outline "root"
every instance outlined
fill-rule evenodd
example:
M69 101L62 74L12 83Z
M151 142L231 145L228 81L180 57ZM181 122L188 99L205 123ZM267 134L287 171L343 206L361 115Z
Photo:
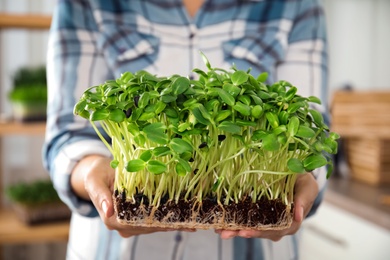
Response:
M289 228L293 218L292 205L285 205L280 201L260 201L256 203L252 203L250 198L242 202L225 205L214 200L209 200L199 201L195 199L187 201L181 199L177 203L173 201L168 201L158 206L151 206L140 203L132 203L128 201L124 201L118 196L114 198L115 209L118 221L124 225L135 226L178 229L183 228L206 229L215 229L238 230L242 229L263 230L279 230Z

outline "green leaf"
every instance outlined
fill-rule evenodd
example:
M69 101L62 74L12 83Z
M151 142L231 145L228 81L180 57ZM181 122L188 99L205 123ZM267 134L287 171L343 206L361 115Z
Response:
M146 162L150 160L152 156L152 152L149 150L144 151L140 156L139 159L140 159Z
M84 111L80 111L78 115L86 119L89 119L90 117L90 113L86 110L82 110Z
M266 81L268 77L268 73L267 72L263 72L257 77L257 81L262 82L266 82Z
M193 157L193 153L191 152L185 152L181 154L180 153L180 158L186 161L188 161Z
M91 113L90 118L91 121L97 121L107 119L109 115L109 111L107 109L103 108L103 109L96 110Z
M139 159L136 159L128 161L125 167L127 172L137 172L142 170L145 169L146 164L143 160Z
M117 109L113 109L115 110L111 110L109 113L108 119L115 122L119 123L123 121L126 117L125 112L124 114L123 110Z
M156 111L154 111L156 115L160 114L166 107L166 103L162 102L163 101L159 101L156 103L155 110Z
M135 136L134 139L135 142L138 146L143 147L145 143L146 140L144 135L143 134L139 134Z
M252 108L251 113L253 117L258 119L259 118L262 116L263 112L263 108L259 105L256 105Z
M295 136L303 138L311 138L315 136L315 134L314 130L309 127L302 125L300 125L296 134L295 135Z
M260 98L263 100L270 99L271 97L272 96L268 93L264 91L261 90L259 91L258 92L259 99Z
M266 112L266 116L267 120L272 127L273 128L277 128L279 125L279 120L277 116L274 112Z
M290 171L297 173L304 173L305 171L304 165L303 164L299 159L295 158L290 158L287 163L287 166Z
M250 84L255 87L256 90L259 90L260 89L260 85L258 81L250 74L248 74Z
M297 88L296 87L292 87L286 92L285 99L287 101L288 101L292 100L297 92Z
M308 96L308 101L312 102L313 103L321 104L322 103L320 99L319 98L314 96L310 96L309 98Z
M196 104L192 109L191 111L193 115L194 115L198 122L204 125L209 125L211 122L203 116L203 113L202 113L200 108L198 107L202 106L204 109L203 105L199 104Z
M209 61L203 52L200 51L200 54L204 63L209 70L210 70L212 69Z
M152 152L152 154L156 157L158 157L167 155L171 154L171 152L170 148L165 146L160 146L162 147L155 147Z
M247 120L245 120L237 118L235 122L238 126L247 126L245 127L249 126L256 127L257 125L257 123L253 121Z
M189 122L184 122L180 124L179 123L178 130L180 132L182 132L188 129L191 125L191 123Z
M73 113L76 115L79 115L83 110L84 112L87 102L86 100L80 100L74 107Z
M185 159L178 158L177 161L178 159L178 164L176 166L180 165L179 167L183 169L184 171L184 175L187 174L185 173L191 172L191 167L188 161L184 160ZM183 175L181 175L182 173L183 174L182 170L181 169L181 173L180 175L176 168L176 171L180 176L184 176Z
M153 118L155 118L155 116L156 116L154 112L144 112L146 113L142 113L138 119L140 121L145 121L149 120Z
M319 168L326 165L327 164L327 160L323 155L319 154L315 154L307 157L303 162L304 168L305 166L306 171L311 171L315 169Z
M144 92L140 97L138 102L138 106L139 108L143 108L147 106L148 105L150 100L150 96L148 92Z
M250 116L251 114L251 110L250 106L247 105L243 103L239 102L237 102L233 107L234 110L238 111L241 115L246 116Z
M205 78L207 78L207 73L197 68L196 68L191 71Z
M329 138L333 139L331 140L336 140L340 138L340 135L334 132L332 132L329 134Z
M218 126L219 129L223 131L225 131L229 133L234 133L236 134L241 132L241 127L234 123L229 121L222 121Z
M292 137L296 135L298 131L300 123L298 117L294 116L292 117L291 117L288 123L287 127L287 131L288 135Z
M191 99L187 99L183 104L183 105L185 108L189 108L197 103L197 100L193 98L189 98Z
M220 111L216 116L215 119L216 122L219 122L226 119L227 118L232 114L231 110L224 110Z
M204 118L207 120L211 121L211 116L209 112L207 110L202 104L198 104L197 106L199 109L199 110Z
M234 85L229 83L225 83L222 88L224 88L222 89L228 92L228 93L234 97L235 97L241 92L241 88L238 87Z
M338 142L334 140L331 138L326 138L324 144L330 148L330 151L328 151L329 153L336 154L338 149Z
M323 117L321 113L316 110L312 109L309 109L309 111L315 123L318 127L321 127L324 123Z
M178 138L173 138L170 142L169 144L172 150L178 154L181 154L185 152L192 152L193 150L193 149L192 145L188 142L182 139Z
M269 134L263 130L257 130L253 132L251 139L253 141L257 141L261 140Z
M121 89L123 88L117 87L109 87L109 89L108 87L104 93L104 96L109 97L123 90Z
M280 111L278 115L279 122L280 124L287 125L288 121L288 120L290 116L286 111Z
M287 131L287 129L285 125L279 125L278 127L273 129L273 133L276 135L278 135L282 133Z
M127 83L128 81L134 77L134 75L130 72L125 72L121 74L121 79L123 83Z
M187 173L187 172L182 164L178 163L175 166L175 170L177 175L181 176L185 176Z
M159 122L155 122L148 125L143 128L143 131L146 135L148 139L159 144L166 144L168 141L168 137L166 133L165 134L166 127L163 123Z
M172 84L173 93L176 95L178 95L183 93L189 88L190 84L190 82L188 78L186 77L179 77L175 79Z
M297 103L293 103L288 106L287 111L287 112L291 114L296 112L299 109L305 107L305 104L302 102L295 102Z
M134 123L129 123L127 126L127 130L134 136L138 135L140 133L139 130L138 126Z
M119 163L119 161L117 160L112 160L110 163L110 167L114 169L117 168L117 167Z
M166 107L164 111L164 112L168 117L173 118L178 118L178 112L174 109L170 107Z
M133 122L137 121L140 116L143 112L143 109L141 108L136 108L136 109L132 111L130 118L130 121Z
M247 106L251 105L251 98L247 95L240 95L239 97L238 95L238 100L242 102L244 104L249 105Z
M177 96L169 94L165 94L167 95L163 95L161 96L161 100L165 103L170 103L176 100L177 98Z
M287 137L285 133L283 131L282 135L280 132L279 135L277 137L278 141L281 145L285 145L287 142Z
M224 89L216 88L216 91L217 89L219 95L223 102L230 106L233 106L235 103L235 98L226 91Z
M245 71L237 70L239 71L235 71L231 76L232 83L237 86L242 84L248 81L248 75Z
M252 98L256 105L258 105L262 106L263 104L263 102L261 98L254 94L250 95L251 99Z
M279 149L280 145L278 141L277 136L273 134L269 134L264 137L263 138L263 144L262 146L265 150L270 151L277 151Z
M327 172L326 178L328 179L331 175L333 172L334 167L332 162L331 161L328 163Z
M161 174L167 170L167 168L166 164L160 161L156 160L151 160L147 162L147 170L152 173L157 175L160 174Z

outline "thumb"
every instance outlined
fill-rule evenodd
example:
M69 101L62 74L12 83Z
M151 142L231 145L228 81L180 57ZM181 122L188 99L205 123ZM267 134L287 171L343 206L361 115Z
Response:
M100 176L93 175L89 175L85 182L86 184L86 189L88 192L91 200L95 206L102 218L107 218L111 217L114 213L112 198L112 193L107 184L104 180L99 178Z
M318 185L312 174L308 173L298 177L295 187L294 204L295 204L294 217L294 221L302 222L306 216L309 212L312 206L314 201L318 194Z

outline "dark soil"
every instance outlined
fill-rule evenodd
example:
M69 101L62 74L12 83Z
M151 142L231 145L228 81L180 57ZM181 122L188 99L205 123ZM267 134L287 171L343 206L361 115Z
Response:
M237 203L231 203L227 205L218 204L216 198L206 198L201 203L195 200L188 200L180 199L177 203L170 201L166 198L162 198L158 207L150 206L147 198L141 194L135 195L135 202L126 201L126 195L115 192L114 197L117 216L120 222L133 225L140 224L144 226L175 227L191 227L204 229L213 228L242 229L246 228L265 229L280 229L288 227L291 223L292 215L292 209L288 207L280 200L272 200L262 199L254 203L249 197Z

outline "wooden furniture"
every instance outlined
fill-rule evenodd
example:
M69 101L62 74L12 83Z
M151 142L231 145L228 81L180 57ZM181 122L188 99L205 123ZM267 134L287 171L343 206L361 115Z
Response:
M61 241L67 241L69 229L69 221L63 221L29 226L18 220L13 211L9 208L1 204L0 209L0 245L5 244L19 244ZM0 146L1 144L1 138L13 135L23 135L32 136L43 135L45 130L45 123L30 123L2 122L0 125ZM0 183L1 185L2 175L5 173L0 172ZM0 149L0 159L2 155Z
M340 134L345 145L345 151L349 166L351 169L351 176L357 180L374 185L390 185L390 91L338 91L334 93L331 106L332 112L332 130Z
M42 15L26 14L13 14L1 13L0 11L0 29L13 28L13 29L17 28L22 29L49 29L51 21L51 17L49 16Z
M6 173L1 172L2 148L0 151L0 246L6 244L21 244L38 243L60 241L67 241L69 229L69 221L56 222L31 226L27 226L17 219L14 212L3 204L2 176ZM47 15L31 14L16 14L0 13L0 30L9 29L47 30L50 29L51 17ZM2 147L1 144L2 138L13 135L25 135L30 136L43 135L45 130L45 123L30 123L26 124L13 122L0 122L0 148Z

